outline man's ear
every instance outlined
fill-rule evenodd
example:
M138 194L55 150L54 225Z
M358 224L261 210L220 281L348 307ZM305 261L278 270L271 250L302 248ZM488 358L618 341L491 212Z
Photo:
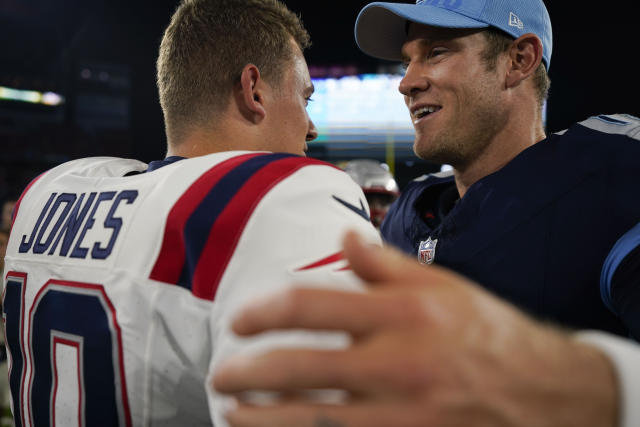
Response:
M246 117L252 121L261 121L266 115L266 111L264 105L264 83L259 70L254 64L246 64L241 72L240 83L236 87L235 95L239 108Z
M508 88L514 87L534 73L538 67L542 59L543 49L542 43L538 37L531 33L527 33L514 40L508 52L509 56L509 69L507 70L506 83Z

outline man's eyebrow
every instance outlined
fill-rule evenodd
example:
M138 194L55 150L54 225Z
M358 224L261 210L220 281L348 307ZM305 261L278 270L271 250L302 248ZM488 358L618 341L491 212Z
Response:
M421 48L433 43L433 39L431 38L423 37L419 39L418 40ZM411 61L409 56L406 52L406 50L403 45L401 49L401 58L402 62L407 62Z
M449 42L457 37L451 35L437 34L433 36L424 36L414 39L418 41L421 48L428 48L428 47L438 43ZM401 50L401 54L402 62L409 62L410 59L406 52L404 46Z

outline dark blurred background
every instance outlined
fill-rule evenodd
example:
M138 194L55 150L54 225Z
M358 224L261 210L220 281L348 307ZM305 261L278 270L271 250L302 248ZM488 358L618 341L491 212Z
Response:
M63 95L65 103L55 106L0 99L0 200L20 191L35 175L65 160L84 156L105 155L132 157L147 161L162 158L165 152L165 137L155 83L155 61L161 35L179 1L175 0L138 1L109 0L0 0L0 87L53 92ZM547 113L547 131L558 131L593 114L623 112L640 116L638 70L635 63L640 47L634 15L621 7L621 2L612 2L610 7L584 7L591 3L548 0L547 4L554 28L554 42L550 73L552 84ZM358 12L368 1L345 0L340 2L312 0L288 0L286 5L300 14L313 39L313 45L307 53L307 60L314 73L363 73L375 72L385 65L360 53L353 40L353 25ZM395 170L401 187L408 179L437 168L399 152ZM344 157L379 157L381 150L368 152L365 146L365 150L344 152ZM328 152L321 143L310 152L317 157L326 157Z

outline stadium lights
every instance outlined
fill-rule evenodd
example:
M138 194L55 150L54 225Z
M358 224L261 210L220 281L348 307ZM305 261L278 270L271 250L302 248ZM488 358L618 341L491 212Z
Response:
M66 101L64 97L54 92L42 92L31 90L23 90L0 86L0 100L9 100L51 106L57 106L62 104Z

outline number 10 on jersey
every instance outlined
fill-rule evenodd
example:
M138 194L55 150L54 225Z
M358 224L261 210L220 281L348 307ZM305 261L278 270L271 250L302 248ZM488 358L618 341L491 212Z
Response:
M9 272L6 278L3 299L3 313L6 341L10 357L9 381L12 397L12 405L16 427L48 425L69 426L130 426L131 422L126 385L121 334L113 304L101 285L51 279L39 288L33 297L27 298L28 277L26 273Z

